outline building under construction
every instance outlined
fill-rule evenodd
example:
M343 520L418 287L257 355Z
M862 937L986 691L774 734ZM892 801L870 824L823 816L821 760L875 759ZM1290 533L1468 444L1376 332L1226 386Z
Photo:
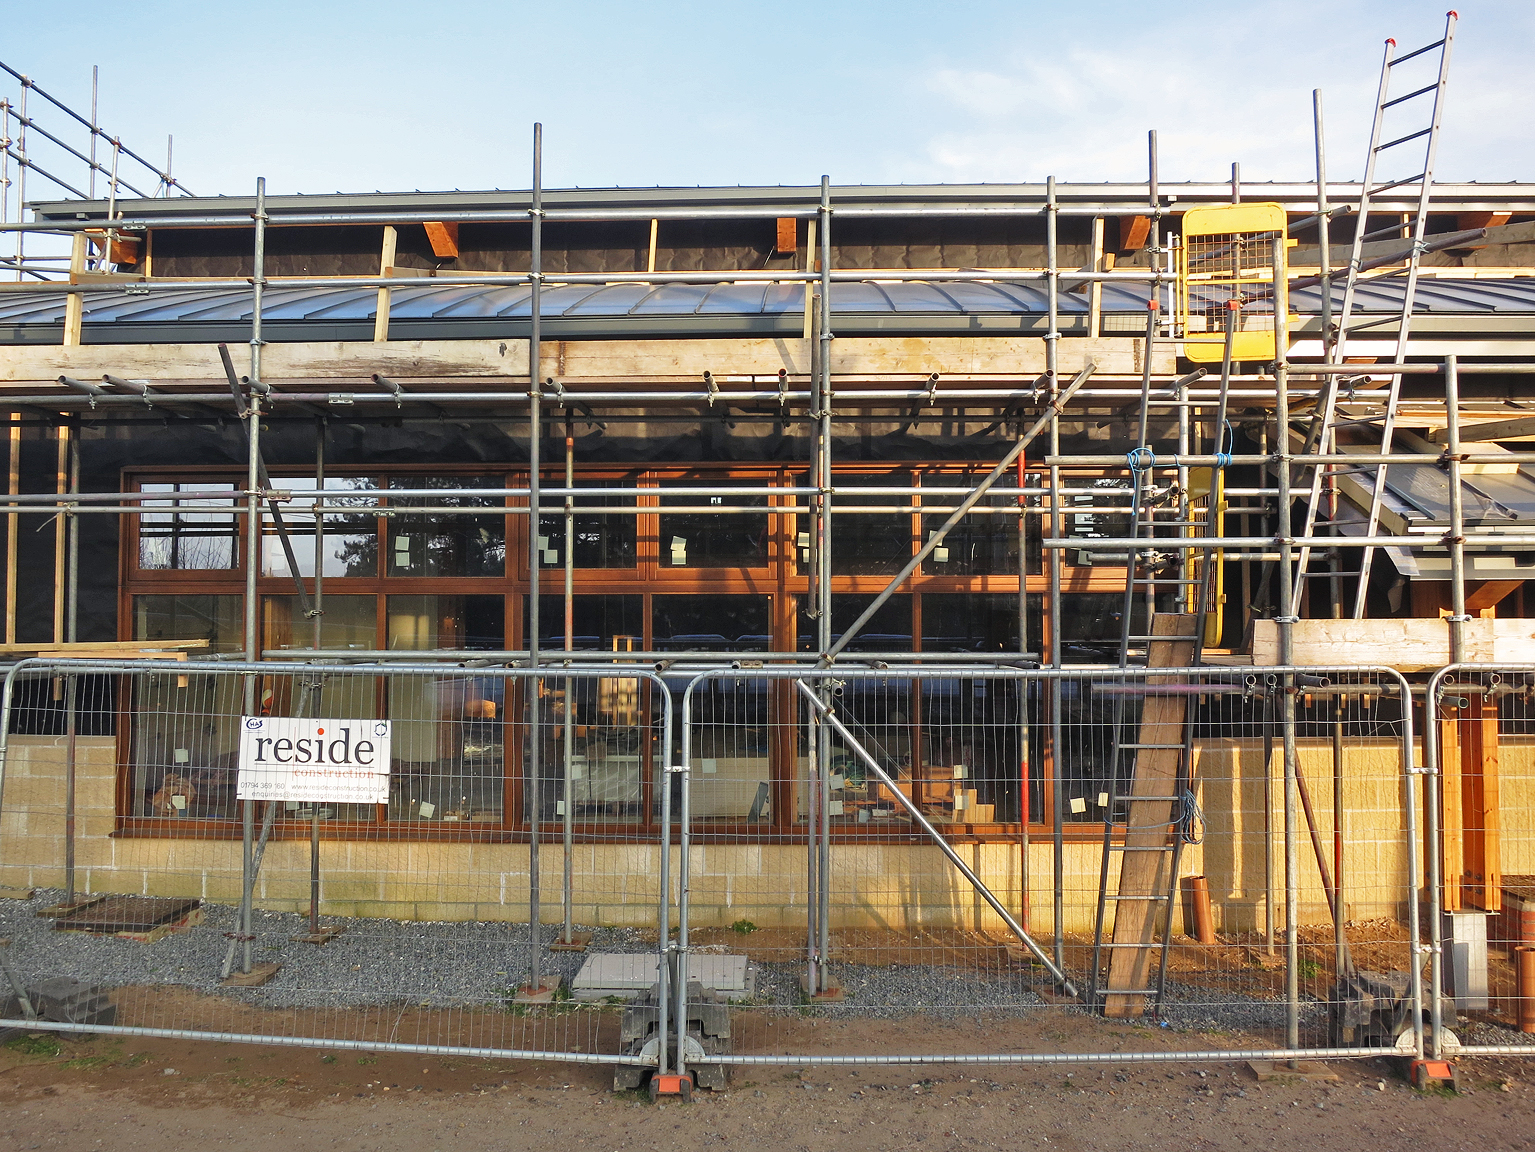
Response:
M261 912L307 918L306 948L375 920L522 925L521 990L534 998L591 934L631 928L657 963L722 943L834 1011L865 969L905 963L965 971L1031 996L1053 988L1116 1017L1241 995L1277 1005L1273 1047L1429 1053L1449 1033L1444 1011L1513 1028L1534 987L1535 777L1535 452L1535 187L1432 179L1454 18L1438 43L1387 57L1363 182L1327 181L1317 103L1317 172L1299 183L1159 183L1154 134L1144 184L544 190L536 134L528 192L198 197L135 153L157 188L126 192L122 148L91 123L89 173L110 195L11 199L35 160L41 90L5 120L9 284L0 285L0 406L9 422L4 651L18 662L6 683L0 881L88 919L102 896L155 897L158 921L85 926L151 934L234 908L222 975L248 973ZM371 800L257 800L240 790L242 729L307 716L388 726L389 763Z

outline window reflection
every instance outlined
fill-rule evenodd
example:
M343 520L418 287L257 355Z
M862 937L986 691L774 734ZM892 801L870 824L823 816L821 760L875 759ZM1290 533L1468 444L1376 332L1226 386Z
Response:
M661 568L763 567L768 561L768 513L664 512L659 515L659 559ZM768 507L767 495L705 495L665 494L664 489L682 486L693 487L766 486L766 478L742 478L732 482L714 473L662 481L661 508L708 507Z
M900 572L912 556L912 519L908 512L882 513L849 513L832 516L831 567L835 575L893 575ZM912 480L907 472L878 474L836 474L834 482L837 488L880 486L908 487ZM849 494L839 497L839 502L861 506L910 506L912 498L902 495ZM800 517L805 529L810 528L810 517Z
M138 567L143 570L226 570L237 565L238 520L235 500L193 499L144 500L139 518L139 544ZM192 480L186 483L146 483L139 486L144 493L214 492L236 491L234 484Z
M376 481L363 477L327 478L325 486L327 508L322 541L322 569L325 577L373 577L378 576L377 497L349 495L376 489ZM313 477L293 477L274 480L275 485L295 493L292 500L281 504L281 514L301 577L315 575L315 482ZM287 577L293 575L269 508L263 515L263 576ZM336 511L337 507L358 511Z
M504 516L488 513L480 515L430 513L410 514L400 512L390 517L388 572L390 576L436 577L497 577L505 575L506 556ZM390 489L429 489L504 488L502 477L408 477L391 477ZM390 497L391 508L431 507L502 508L506 502L501 497Z
M634 568L637 561L636 517L630 513L582 514L581 508L632 506L636 497L626 492L607 496L587 496L573 498L575 512L571 519L574 537L573 566L578 569L615 569ZM538 537L534 544L540 554L540 567L557 569L563 567L565 558L565 517L563 513L551 515L546 512L540 515ZM589 480L578 477L575 486L585 488L619 486L632 489L636 483L633 477L623 480ZM563 475L557 479L563 485Z
M951 529L922 563L925 575L958 576L993 574L1018 574L1018 494L1016 474L1001 478L979 502L978 507L998 509L1002 512L971 512ZM964 473L929 473L923 476L922 488L943 490L922 496L924 505L938 504L952 510L991 469L978 468ZM922 516L923 544L933 538L948 518L950 511Z

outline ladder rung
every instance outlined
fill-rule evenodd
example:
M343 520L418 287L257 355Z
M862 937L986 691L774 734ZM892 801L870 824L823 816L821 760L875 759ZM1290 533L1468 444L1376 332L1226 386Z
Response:
M1120 750L1132 750L1145 749L1162 750L1181 749L1185 746L1181 743L1176 744L1168 743L1126 743L1115 746Z
M1380 106L1382 110L1400 104L1431 91L1436 91L1439 85L1437 81L1412 92L1388 101Z
M1302 578L1316 578L1320 579L1337 577L1356 576L1362 574L1357 571L1351 571L1333 572L1329 571L1327 572L1308 572L1300 573Z
M1376 146L1375 151L1380 152L1395 146L1402 144L1429 134L1433 131L1433 127L1429 127L1396 139L1384 144Z
M1406 55L1394 58L1387 62L1387 67L1394 67L1399 64L1406 62L1445 44L1446 40L1442 38Z
M1423 180L1427 175L1427 171L1415 175L1397 180L1377 187L1369 191L1368 196L1373 197L1381 193L1392 189Z
M1145 851L1168 852L1172 850L1172 845L1162 846L1143 846L1111 845L1109 850L1126 852L1135 851Z
M1165 901L1169 897L1163 894L1147 894L1143 895L1131 894L1106 894L1103 899L1110 900L1128 900ZM1116 945L1111 944L1107 946L1128 946L1123 944Z
M1161 992L1155 989L1135 990L1105 989L1099 995L1104 996L1162 996ZM1161 947L1161 944L1142 945L1138 944L1120 945L1105 944L1104 946L1113 947Z

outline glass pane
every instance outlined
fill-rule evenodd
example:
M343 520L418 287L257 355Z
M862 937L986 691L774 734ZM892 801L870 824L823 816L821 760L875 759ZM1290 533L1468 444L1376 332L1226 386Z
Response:
M133 786L128 808L132 815L162 818L168 821L192 818L234 820L238 814L235 796L236 768L245 687L242 677L149 673L128 678L124 690L130 702L131 742L129 776ZM237 610L240 597L226 597L234 602Z
M912 650L912 597L908 594L895 594L890 597L847 645L846 651L879 652L908 652ZM834 644L854 624L875 598L875 594L850 594L838 593L833 595L831 630ZM799 599L797 619L797 651L816 651L817 621L809 615L813 606L804 595Z
M1062 496L1063 528L1065 536L1085 538L1124 538L1130 534L1129 512L1131 504L1130 482L1127 478L1103 477L1095 480L1079 479L1065 481ZM1103 566L1124 567L1127 559L1125 552L1090 551L1090 550L1063 551L1064 563L1080 566ZM1124 508L1122 513L1113 510Z
M504 800L505 756L506 680L497 676L411 674L388 677L389 714L394 724L389 818L396 821L455 823L501 822Z
M658 595L652 597L652 643L656 651L733 651L770 650L770 597L754 595Z
M386 603L387 647L392 650L425 650L459 649L497 651L507 648L504 624L505 600L499 595L390 595Z
M978 503L977 508L993 508L1003 510L995 513L975 511L966 516L948 532L941 544L934 548L923 564L923 574L961 576L991 574L1018 575L1018 494L1016 473L1001 478ZM937 504L953 509L990 470L979 469L963 474L926 474L921 486L945 490L937 494L923 496L923 504ZM932 538L947 520L949 512L923 516L923 543Z
M615 652L643 650L643 597L639 595L575 595L573 599L573 648L579 651L610 651ZM564 596L546 594L540 597L540 648L546 651L559 651L565 648ZM527 634L527 598L523 597L523 630Z
M581 508L633 506L634 497L627 493L609 496L573 498L575 513L572 518L574 541L573 565L578 569L634 568L636 564L636 518L632 513L619 512L597 515L580 513ZM545 513L540 516L539 538L535 543L540 552L540 565L545 568L563 568L565 553L565 518L563 514L551 515ZM585 480L577 477L577 487L633 487L634 480ZM563 486L563 475L556 480Z
M1061 614L1062 663L1117 663L1122 630L1124 596L1122 592L1099 594L1062 594ZM1133 611L1137 634L1145 633L1140 624L1144 615L1143 607L1138 601Z
M377 497L345 495L375 489L377 483L369 478L338 477L326 479L327 506L322 541L323 574L327 577L374 577L378 576ZM274 479L275 486L294 492L293 499L281 505L281 514L301 576L312 577L315 572L314 477L286 477ZM291 577L290 567L269 508L263 516L263 576ZM359 511L332 512L336 506Z
M659 517L659 558L661 568L760 567L766 565L768 556L768 515L746 513L662 513ZM767 507L768 499L765 495L748 496L663 494L660 499L661 508L704 507ZM661 488L726 486L732 483L755 487L767 485L766 477L732 481L717 474L662 481Z
M772 730L771 682L762 678L738 678L708 680L694 690L692 711L690 812L695 821L727 820L766 823L773 819L770 756Z
M322 604L320 647L327 650L373 650L379 647L377 636L377 599L374 595L325 594ZM301 614L297 596L270 596L265 598L266 628L264 647L269 650L284 649L311 649L313 642L313 624Z
M909 513L846 513L839 516L834 511L832 521L832 572L838 575L895 575L912 557L912 522ZM908 487L912 478L905 472L872 475L837 474L834 479L836 488L879 486ZM836 497L838 503L853 506L911 506L913 498L902 495L841 494ZM809 530L809 517L799 517L801 530Z
M236 567L238 552L236 542L239 531L234 499L145 500L139 519L139 568L143 570L227 570ZM185 483L141 484L142 492L169 493L183 492L236 491L235 484L193 481Z
M929 817L937 822L984 824L1018 820L1023 740L1022 681L969 676L922 681L922 764L917 776L917 791Z
M243 596L237 595L144 595L134 597L134 640L171 640L208 639L210 652L240 652L243 647Z
M504 515L487 513L478 515L437 513L399 514L390 517L388 572L390 576L441 577L504 577L506 561ZM435 477L403 476L390 478L390 489L428 489L505 488L503 477ZM441 507L503 508L505 504L503 497L391 497L391 506L399 508L434 506Z
M841 720L902 794L922 802L924 795L913 779L921 774L912 761L917 734L913 680L897 677L874 679L851 679L846 682L836 710ZM877 773L834 731L829 733L828 772L830 822L865 824L884 829L910 827L910 817ZM805 821L810 794L809 784L811 730L807 708L801 700L801 722L796 733L796 764L794 782L796 820Z
M241 678L151 673L131 680L132 740L130 775L135 790L130 804L133 814L177 819L234 817L234 777L244 690ZM151 595L134 597L134 639L142 640L209 639L211 652L239 652L243 645L243 597L238 595Z
M647 732L645 722L645 693L639 680L617 676L594 678L560 678L552 676L540 682L540 786L535 793L541 798L540 821L561 822L568 801L572 819L583 822L636 821L644 812L643 759ZM524 765L530 764L531 732L525 738ZM529 788L529 811L533 791Z
M1014 594L952 594L924 593L922 597L922 631L924 651L977 652L1018 652L1018 597ZM1037 612L1038 604L1030 606Z

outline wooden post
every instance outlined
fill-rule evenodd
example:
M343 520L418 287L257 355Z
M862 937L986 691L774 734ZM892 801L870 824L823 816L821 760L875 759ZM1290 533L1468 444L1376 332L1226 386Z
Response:
M1102 215L1093 217L1091 247L1091 266L1095 272L1103 272L1109 270L1105 265L1104 240L1105 223ZM1089 322L1087 336L1093 340L1099 336L1101 321L1102 293L1102 282L1094 280L1089 287Z
M67 295L62 344L67 347L80 346L83 320L83 293L70 291ZM88 239L83 231L76 231L72 238L70 264L71 282L78 285L80 275L86 271Z
M390 314L391 290L386 287L380 287L377 292L377 298L374 337L374 342L383 342L388 340ZM392 277L397 251L397 229L393 226L386 225L383 229L379 277Z
M1151 965L1151 950L1157 926L1157 909L1162 906L1175 878L1170 875L1177 803L1172 798L1178 783L1187 705L1186 695L1146 696L1140 722L1127 823L1114 911L1113 947L1110 959L1104 1013L1108 1017L1141 1016ZM1188 667L1193 660L1196 614L1160 614L1153 617L1148 650L1148 667ZM1147 677L1147 686L1168 682L1166 677ZM1113 995L1115 990L1124 990L1129 994Z
M18 553L19 545L19 514L13 511L7 514L7 542L5 598L5 642L12 645L17 642ZM20 412L12 412L10 417L9 442L9 478L8 491L10 495L18 495L20 491L21 417Z
M70 518L61 511L54 519L53 622L53 642L57 644L65 642L66 590L67 522ZM69 488L69 455L70 429L62 413L56 432L57 453L56 462L56 492L60 495L68 494Z

